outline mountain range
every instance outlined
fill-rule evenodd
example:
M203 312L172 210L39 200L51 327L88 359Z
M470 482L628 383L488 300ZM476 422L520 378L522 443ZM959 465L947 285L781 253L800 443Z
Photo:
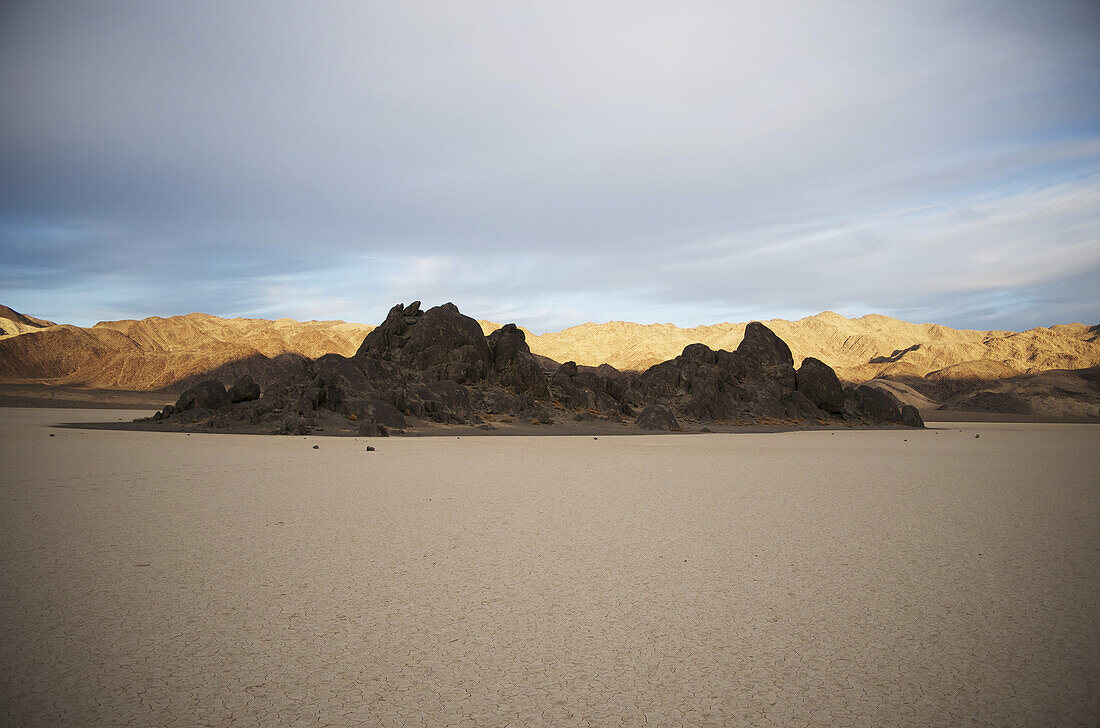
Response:
M1094 404L1088 371L1100 366L1100 327L1076 323L1034 328L1022 332L955 329L937 324L915 324L876 314L851 319L830 311L793 321L777 319L762 322L789 345L796 363L811 355L834 368L841 379L852 384L871 381L919 408L952 407L982 391L1009 396L978 397L975 408L1095 416L1100 412L1100 397ZM224 318L203 314L101 322L89 328L58 324L0 307L0 382L45 384L132 391L178 391L209 375L228 381L247 373L261 383L279 377L298 362L332 353L351 357L375 325L342 322ZM641 370L679 355L688 344L701 343L715 349L735 350L745 333L746 322L682 328L671 324L644 324L616 321L584 324L539 335L521 328L532 351L549 369L566 360L593 367L606 363L620 370ZM497 322L478 321L486 335L502 327ZM1046 401L1060 396L1074 399L1069 408ZM1010 400L1014 391L1027 391L1023 404ZM1060 372L1057 383L1044 373Z
M1023 332L962 330L935 324L914 324L877 314L848 318L833 312L824 312L794 321L779 319L761 321L788 344L796 361L812 355L834 368L843 381L864 382L882 374L921 375L968 362L980 362L1001 376L1059 369L1076 369L1100 365L1100 327L1072 324L1035 328ZM670 324L644 324L618 321L599 324L587 323L539 336L525 330L531 351L557 361L574 360L579 364L594 366L607 363L621 370L642 370L679 354L690 343L704 343L712 348L733 350L743 338L747 323L729 323L683 328ZM500 325L482 321L487 333Z

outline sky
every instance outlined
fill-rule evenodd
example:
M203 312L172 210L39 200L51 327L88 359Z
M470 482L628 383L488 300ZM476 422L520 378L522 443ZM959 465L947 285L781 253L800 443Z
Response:
M966 328L1015 330L1070 321L1100 323L1100 3L1086 2L573 2L70 2L9 0L0 5L0 302L28 314L86 326L100 320L189 313L380 322L394 302L455 303L468 315L548 331L587 321L673 322L681 326L838 312L849 316L875 313Z

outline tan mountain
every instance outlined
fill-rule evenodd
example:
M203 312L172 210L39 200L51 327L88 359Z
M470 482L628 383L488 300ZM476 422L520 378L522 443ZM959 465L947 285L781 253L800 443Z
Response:
M148 391L174 387L186 381L221 369L227 376L246 371L261 379L288 364L278 359L288 355L315 358L331 352L351 356L372 327L340 321L308 321L249 319L227 319L195 313L182 316L101 322L90 328L54 324L0 340L0 378L5 381L32 382L100 388Z
M25 315L17 312L6 306L0 305L0 339L25 333L56 325L52 322Z

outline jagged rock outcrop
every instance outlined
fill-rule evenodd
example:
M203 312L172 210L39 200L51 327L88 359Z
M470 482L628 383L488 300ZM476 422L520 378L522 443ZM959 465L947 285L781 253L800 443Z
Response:
M804 396L795 397L795 374L789 349L763 325L755 324L746 329L751 334L736 351L712 350L704 344L688 345L678 358L650 367L641 377L647 400L656 399L670 404L674 410L691 420L710 422L733 422L748 423L763 419L797 417L814 420L828 417Z
M538 399L546 399L549 395L549 388L542 368L530 350L526 342L524 333L514 324L508 324L490 334L485 338L491 354L496 381L520 394L528 394Z
M614 417L632 414L631 404L637 400L634 381L608 366L596 368L578 366L573 362L566 362L557 368L550 378L551 390L557 403L567 409L584 411L590 414Z
M383 323L367 335L355 356L393 361L417 375L423 381L451 380L460 383L484 381L493 370L492 354L481 328L475 319L463 315L452 302L424 311L420 311L420 302L416 301L406 307L399 304L392 309Z
M870 387L843 390L834 371L819 360L807 357L796 374L789 347L766 326L752 322L736 351L714 350L703 344L690 344L674 359L653 366L644 373L621 372L610 366L580 367L570 360L548 373L530 351L523 331L511 324L482 335L480 325L450 303L423 311L416 302L393 307L382 324L368 333L353 358L331 354L304 363L264 389L261 397L257 383L244 377L227 393L217 381L204 381L189 389L174 408L166 408L156 419L202 423L214 429L246 426L269 432L296 433L341 422L365 435L385 435L425 421L496 428L486 418L505 423L552 424L559 415L568 419L622 422L636 415L635 427L659 431L680 431L681 422L740 424L783 421L789 424L922 424L915 408L903 408L886 390Z

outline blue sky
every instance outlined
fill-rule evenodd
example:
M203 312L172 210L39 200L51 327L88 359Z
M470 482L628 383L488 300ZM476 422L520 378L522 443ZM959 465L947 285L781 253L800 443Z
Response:
M68 3L45 1L4 3L0 20L0 302L27 313L73 323L200 311L226 316L328 318L377 323L395 301L454 302L471 315L549 330L588 320L670 321L681 325L807 315L828 309L851 315L873 312L961 327L1018 329L1066 321L1100 322L1100 8L1091 2L579 3Z

